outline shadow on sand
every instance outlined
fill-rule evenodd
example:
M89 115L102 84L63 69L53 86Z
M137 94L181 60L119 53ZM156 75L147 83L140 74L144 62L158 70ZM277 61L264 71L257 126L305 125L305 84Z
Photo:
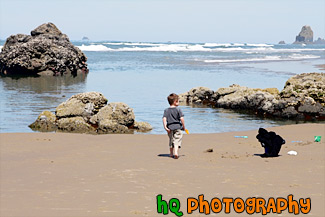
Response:
M279 157L282 155L274 156L268 156L264 153L265 154L254 154L254 156L258 156L262 158L274 158Z

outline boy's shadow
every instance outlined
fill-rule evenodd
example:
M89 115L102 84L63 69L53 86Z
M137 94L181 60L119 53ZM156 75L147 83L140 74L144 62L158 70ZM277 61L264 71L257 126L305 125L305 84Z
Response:
M281 156L282 155L274 156L269 156L265 154L254 154L254 156L258 156L262 158L276 158Z
M170 155L168 154L159 154L156 156L161 157L169 157L170 159ZM186 155L179 155L180 158L181 156L184 157Z

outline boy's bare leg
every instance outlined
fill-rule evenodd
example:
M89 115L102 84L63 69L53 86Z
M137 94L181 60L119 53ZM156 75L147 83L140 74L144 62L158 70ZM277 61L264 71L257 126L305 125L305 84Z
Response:
M173 154L174 148L170 148L170 157L173 157Z
M174 148L174 158L177 159L178 159L178 148L179 148L177 144Z

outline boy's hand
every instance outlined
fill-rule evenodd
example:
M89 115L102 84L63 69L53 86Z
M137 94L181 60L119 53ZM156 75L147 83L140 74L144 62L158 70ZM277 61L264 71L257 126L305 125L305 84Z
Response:
M168 133L172 132L171 131L169 128L165 128L165 129L167 132Z

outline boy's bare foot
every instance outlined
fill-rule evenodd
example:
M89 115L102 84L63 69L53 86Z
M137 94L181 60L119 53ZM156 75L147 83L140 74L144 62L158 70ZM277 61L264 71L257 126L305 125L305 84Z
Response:
M173 154L170 154L170 157L173 158L174 157Z
M174 159L178 159L178 155L176 155L175 154Z

